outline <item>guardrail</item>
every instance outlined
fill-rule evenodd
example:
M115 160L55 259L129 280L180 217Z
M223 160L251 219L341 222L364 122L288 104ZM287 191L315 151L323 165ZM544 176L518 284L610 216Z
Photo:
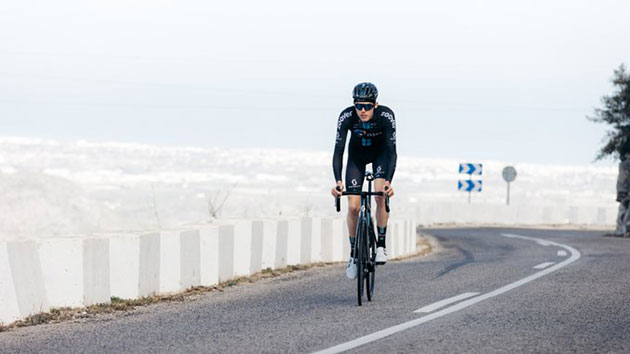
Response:
M0 323L7 324L54 307L77 307L109 302L112 296L127 299L159 294L179 292L195 286L211 286L237 277L250 275L268 268L275 269L298 264L345 261L350 252L345 220L340 218L305 218L246 220L221 220L212 224L194 225L183 229L146 233L128 233L97 235L86 238L50 238L35 240L0 242ZM414 253L416 249L416 222L412 219L397 220L391 219L388 228L387 248L391 259Z

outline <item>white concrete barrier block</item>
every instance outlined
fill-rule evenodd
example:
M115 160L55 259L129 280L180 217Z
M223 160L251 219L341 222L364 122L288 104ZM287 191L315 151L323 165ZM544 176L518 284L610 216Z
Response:
M311 238L312 246L311 262L321 262L322 258L322 251L321 247L322 243L321 237L322 239L322 219L318 217L317 218L313 218L312 239Z
M303 264L311 263L312 253L312 245L313 223L313 218L309 217L301 217L300 242L300 263Z
M606 208L600 207L598 208L597 209L597 215L596 222L594 222L598 225L605 225L606 223Z
M386 242L386 244L388 251L388 256L391 258L395 258L397 255L397 249L396 251L397 244L396 240L397 236L396 231L396 220L394 220L390 219L388 223L388 227L387 231L388 235L386 240L391 242L388 246Z
M391 219L389 219L386 234L386 247L388 255L388 258L394 258L394 236L395 238L394 221Z
M407 221L406 219L402 219L399 223L399 240L400 254L401 256L405 254L406 254L406 239L407 239L406 235L408 234L407 225Z
M109 238L110 287L112 296L124 299L139 298L140 258L140 235L126 234L128 235L117 235Z
M344 228L344 220L337 218L323 218L321 221L321 249L322 261L327 262L335 262L344 260L343 253L343 246L342 242L348 243L347 237L343 238Z
M251 248L250 269L250 274L258 273L262 268L263 258L264 232L264 228L265 222L261 220L256 220L252 222Z
M547 206L542 208L542 223L548 225L552 224L563 223L564 221L565 220L560 220L560 218L555 211L553 207L552 207ZM518 220L516 221L522 223L522 221ZM524 207L519 207L519 211L522 208Z
M610 225L612 226L616 225L616 223L618 212L618 207L608 207L610 208L606 208L606 225Z
M407 242L408 242L407 247L408 252L411 253L415 253L415 249L416 231L415 233L416 227L416 223L415 218L410 218L409 221L409 236Z
M234 267L235 276L245 276L250 275L252 248L252 221L236 221L234 224L234 258L235 262Z
M402 241L403 225L401 221L397 220L394 225L395 228L394 233L394 243L395 257L400 257L402 254Z
M7 243L0 243L0 324L8 324L20 319L20 312L12 275L7 247Z
M407 229L407 237L406 241L405 248L407 251L407 253L412 253L415 251L414 250L411 246L411 240L414 236L413 235L413 231L415 227L413 218L409 218L411 219L407 219L409 226Z
M346 260L348 259L350 255L350 251L349 232L346 219L342 217L341 221L342 235L341 241L342 253L342 260Z
M349 249L350 249L346 224L346 220L341 218L335 218L332 223L333 225L333 245L334 243L333 252L333 261L346 261L349 256ZM347 246L347 253L344 251Z
M300 220L294 219L287 219L278 221L278 230L276 242L276 268L286 267L288 265L295 265L300 263L301 251L301 225Z
M572 225L580 224L579 216L579 212L578 207L572 206L570 208L569 206L568 214L569 224L574 224Z
M84 306L89 306L94 304L110 302L111 293L110 290L110 271L109 238L91 238L83 240L83 302Z
M415 253L417 249L416 243L417 245L418 234L417 229L419 224L417 218L413 218L412 221L410 245L411 252Z
M414 221L411 219L408 220L408 225L407 234L408 236L406 240L406 244L405 248L409 254L413 253L415 250L412 246L412 241L415 237L412 230L415 228Z
M200 256L200 230L188 230L180 232L180 255L181 267L180 269L181 289L188 289L192 287L200 285L200 263L201 265Z
M158 235L160 236L159 271L159 293L167 293L182 291L181 272L181 235L180 231L163 231Z
M402 239L402 253L407 255L410 251L408 245L409 247L410 230L409 232L410 226L410 221L407 219L404 220L404 225Z
M160 286L160 233L150 233L141 235L127 234L112 236L109 241L110 259L110 281L111 295L117 297L125 299L136 298L158 294Z
M160 251L161 247L160 243L161 239L159 232L140 235L139 269L138 289L139 297L154 295L158 293L160 289Z
M278 220L267 219L262 221L263 233L262 259L262 263L261 268L264 269L270 268L271 269L275 268L276 254L277 244L278 224Z
M219 226L204 226L199 228L200 248L200 284L204 286L210 286L218 284L219 280Z
M287 265L296 265L301 263L301 223L299 219L287 219L288 224L287 249Z
M38 241L38 252L42 268L42 274L46 291L49 306L54 307L78 307L83 305L83 292L84 288L83 279L83 241L78 238L49 238Z
M289 228L289 220L280 220L278 223L278 228L276 240L276 247L275 268L282 268L287 266L288 258L288 248L289 240L288 242Z
M321 222L321 218L303 217L301 220L301 230L300 263L305 264L312 263L321 261L321 239L322 235Z
M245 221L235 220L228 224L221 225L219 228L219 281L222 282L235 277L249 275L251 262L252 232L252 221Z
M18 241L7 243L7 250L10 270L12 274L14 287L21 319L33 314L43 312L47 312L49 309L40 260L38 255L37 246L34 241Z
M235 249L234 225L221 225L219 228L219 282L223 282L230 279L234 278L235 274L234 265L234 247Z

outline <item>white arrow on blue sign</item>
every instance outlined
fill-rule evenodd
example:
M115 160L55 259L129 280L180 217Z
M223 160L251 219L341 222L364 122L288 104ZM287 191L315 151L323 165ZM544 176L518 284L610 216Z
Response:
M466 163L460 163L459 168L459 173L463 173L473 175L482 175L482 164Z
M481 192L482 190L482 181L480 180L472 181L474 180L459 180L458 183L458 190L460 191L473 192Z

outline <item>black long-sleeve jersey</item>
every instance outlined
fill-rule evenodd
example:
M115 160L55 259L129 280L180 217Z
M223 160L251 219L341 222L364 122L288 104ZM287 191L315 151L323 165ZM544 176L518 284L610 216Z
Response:
M333 169L335 180L340 182L342 173L343 157L348 130L352 132L348 148L349 152L349 159L358 158L364 161L368 160L373 161L374 156L385 154L384 158L387 162L383 176L388 181L392 180L395 170L397 157L396 146L396 126L395 117L393 111L385 106L379 105L375 110L372 120L362 123L353 105L342 111L338 119L336 141L333 158Z

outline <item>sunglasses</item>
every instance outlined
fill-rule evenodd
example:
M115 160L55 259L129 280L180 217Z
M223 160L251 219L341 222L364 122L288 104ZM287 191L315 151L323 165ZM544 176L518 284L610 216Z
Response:
M374 104L368 103L355 103L354 106L357 110L358 111L359 111L363 110L368 111L374 108Z

